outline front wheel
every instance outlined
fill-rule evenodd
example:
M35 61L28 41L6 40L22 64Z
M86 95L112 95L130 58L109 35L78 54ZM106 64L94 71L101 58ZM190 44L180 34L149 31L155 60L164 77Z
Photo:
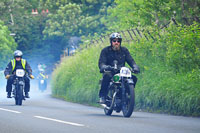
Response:
M113 110L114 109L110 109L110 110L106 108L104 108L104 110L105 114L110 116L112 114Z
M39 80L38 87L39 85L39 90L42 92L46 90L47 86L47 81L45 80Z
M109 90L109 92L108 92L108 96L106 97L106 105L107 107L104 107L104 111L106 115L111 115L113 111L113 107L111 107L111 104L113 99L113 94L114 94L114 91L113 90ZM110 108L110 109L107 109ZM108 108L107 107L108 107Z
M15 104L18 105L22 105L23 95L23 86L18 86L18 89L16 91Z
M135 101L135 100L134 85L130 84L126 85L126 90L124 98L125 97L123 104L122 102L122 108L123 116L125 117L129 117L131 116L134 109Z

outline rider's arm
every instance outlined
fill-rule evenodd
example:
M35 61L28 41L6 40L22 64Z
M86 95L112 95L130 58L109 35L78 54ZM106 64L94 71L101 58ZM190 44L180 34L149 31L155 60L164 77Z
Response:
M126 59L125 57L126 61L130 67L139 73L140 71L139 67L138 66L135 62L127 48L124 49L126 57Z
M4 74L5 76L10 74L12 71L12 65L10 61L6 68L4 72Z
M107 60L106 49L104 48L101 52L98 65L100 70L103 68L101 67L105 67L104 66L108 64L106 64Z
M25 68L28 73L28 75L32 75L32 70L29 64L28 63L27 61L26 64Z
M125 56L125 60L132 69L135 64L136 66L136 64L134 60L130 54L130 53L127 48L124 47Z

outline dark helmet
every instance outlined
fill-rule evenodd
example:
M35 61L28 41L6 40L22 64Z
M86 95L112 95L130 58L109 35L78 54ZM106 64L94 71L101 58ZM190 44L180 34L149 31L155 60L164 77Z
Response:
M22 57L23 54L22 51L18 50L17 49L14 53L14 57Z
M120 42L121 44L122 39L121 35L118 33L112 33L110 36L110 42L112 45L112 40L114 39L118 39Z

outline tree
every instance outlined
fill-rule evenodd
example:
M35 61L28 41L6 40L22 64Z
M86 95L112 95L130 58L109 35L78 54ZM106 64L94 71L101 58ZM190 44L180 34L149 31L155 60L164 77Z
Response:
M108 6L112 4L114 0L40 0L39 4L40 6L41 7L50 9L52 13L56 13L57 10L62 6L64 6L70 3L75 3L73 4L81 5L82 7L82 11L84 15L88 14L89 16L93 16L99 14L100 10L101 10Z
M64 47L62 48L67 47L68 44L67 43L70 37L75 36L87 35L90 34L94 33L96 26L97 28L99 24L100 23L95 20L98 18L89 16L84 16L82 13L81 6L76 4L72 4L70 3L68 4L60 7L56 14L52 14L48 15L49 19L47 22L47 25L44 31L44 34L46 34L46 37L51 38L61 38L60 45L61 45Z
M200 0L148 0L120 0L116 0L113 2L115 2L114 6L108 9L108 15L106 18L105 25L111 29L127 29L132 27L152 25L158 25L156 26L161 27L164 25L169 22L172 17L175 17L176 20L182 23L183 17L189 18L198 16L200 13L199 7L200 3Z
M4 68L8 63L10 58L13 57L13 53L17 46L17 45L14 40L12 36L10 36L10 30L9 32L7 25L6 27L0 19L0 58L1 56L0 61L0 69L4 69Z

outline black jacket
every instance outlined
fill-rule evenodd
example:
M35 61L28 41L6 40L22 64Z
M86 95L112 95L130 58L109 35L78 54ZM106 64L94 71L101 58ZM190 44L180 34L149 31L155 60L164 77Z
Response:
M108 46L104 48L101 52L99 60L99 69L101 70L103 65L108 65L113 66L113 61L116 60L118 61L118 66L125 66L126 61L130 67L133 68L137 67L139 71L139 67L136 64L134 60L130 54L127 48L126 47L122 47L122 45L119 51L114 51L111 46Z
M21 62L22 61L17 62L19 61L16 61L16 65L14 71L12 71L12 65L11 61L10 61L5 70L4 73L5 77L6 75L10 75L13 74L16 70L17 69L23 69ZM27 75L32 75L32 70L30 66L26 60L25 71L29 74Z

